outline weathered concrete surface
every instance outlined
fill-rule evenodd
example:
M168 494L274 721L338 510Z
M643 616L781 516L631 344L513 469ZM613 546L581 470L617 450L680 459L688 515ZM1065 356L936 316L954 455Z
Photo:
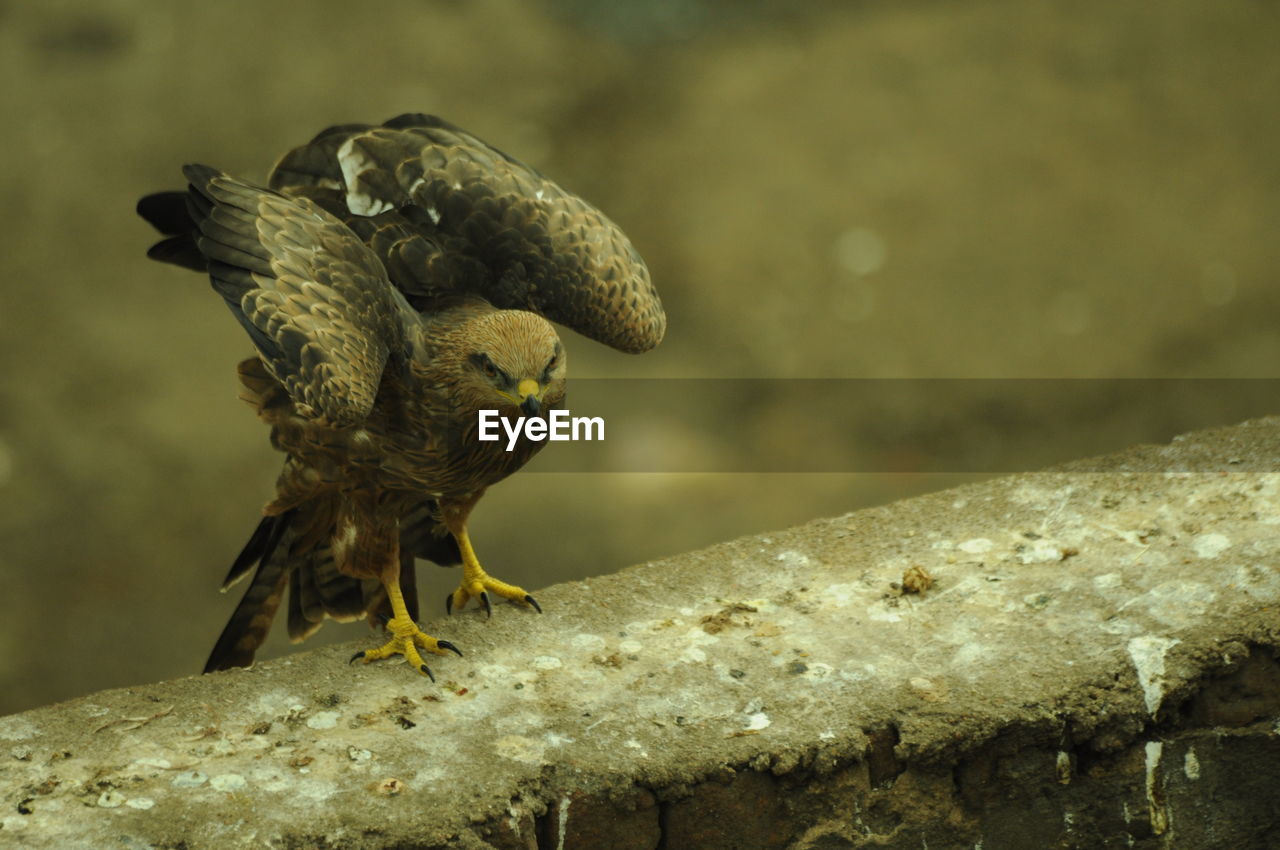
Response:
M804 848L1276 847L1280 840L1280 419L1269 418L1041 473L1013 476L752 538L540 592L544 617L502 606L489 623L471 613L427 625L468 653L436 662L437 686L399 666L347 667L346 658L370 639L228 673L111 691L0 719L0 845L33 847L166 847L303 846L565 848L797 847ZM75 645L93 635L58 633L48 663L75 663ZM901 595L896 585L915 567L934 580L923 595Z

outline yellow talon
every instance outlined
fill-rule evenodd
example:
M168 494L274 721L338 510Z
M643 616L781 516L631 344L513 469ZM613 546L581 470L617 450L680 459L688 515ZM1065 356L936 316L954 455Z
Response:
M386 624L386 628L392 635L391 639L380 647L356 653L350 661L361 659L366 663L387 658L401 654L419 672L434 680L434 676L421 657L418 648L437 654L455 653L461 657L462 653L450 642L437 639L423 632L409 616L397 579L383 581L394 615Z
M531 606L541 614L541 609L536 600L523 588L489 576L478 561L464 526L453 532L463 560L463 576L458 587L446 600L446 609L450 614L455 608L460 610L473 598L478 598L488 614L492 613L489 595L492 594Z

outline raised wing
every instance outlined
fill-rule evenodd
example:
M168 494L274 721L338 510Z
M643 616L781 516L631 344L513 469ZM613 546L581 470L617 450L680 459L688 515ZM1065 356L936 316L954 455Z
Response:
M391 284L377 255L339 220L306 198L284 196L200 165L188 165L183 170L189 182L188 210L197 230L196 244L206 259L211 280L253 340L266 367L291 395L301 414L329 426L349 426L362 422L370 412L389 359L405 357L406 325L420 319Z
M430 310L436 301L463 294L478 294L500 308L532 310L624 352L644 352L660 342L665 332L665 314L645 264L621 230L600 211L533 170L468 133L434 116L412 114L395 118L380 127L346 125L330 128L282 158L271 174L270 187L286 193L306 195L340 217L376 251L392 279L417 309Z

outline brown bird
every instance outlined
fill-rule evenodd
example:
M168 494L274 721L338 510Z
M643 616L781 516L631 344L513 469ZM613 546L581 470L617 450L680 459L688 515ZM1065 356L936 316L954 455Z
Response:
M252 581L209 657L205 672L251 664L289 585L289 637L298 642L318 629L325 617L383 622L392 637L379 648L355 654L367 662L399 654L430 677L419 651L459 651L417 627L416 557L463 567L462 580L446 601L447 612L475 598L491 613L491 594L542 610L526 590L493 578L480 566L467 532L467 519L486 488L521 468L544 444L522 436L514 448L478 439L478 410L497 409L503 417L544 416L565 402L566 355L550 319L624 352L644 352L663 339L665 315L644 263L620 229L594 207L512 158L438 117L410 114L377 125L332 126L280 159L265 189L199 164L184 167L188 191L155 193L140 200L137 212L167 237L150 249L150 258L206 272L258 350L238 366L243 396L271 428L272 445L287 455L272 502L224 581L224 591L256 567Z

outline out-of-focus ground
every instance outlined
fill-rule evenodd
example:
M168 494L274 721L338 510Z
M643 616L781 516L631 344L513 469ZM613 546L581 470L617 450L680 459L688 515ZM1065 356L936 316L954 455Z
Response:
M0 4L0 198L0 578L0 713L96 689L196 673L235 600L215 590L268 495L279 461L248 408L235 399L234 362L250 353L247 339L201 278L144 260L151 233L131 211L139 194L180 185L179 165L198 160L259 180L277 155L327 125L424 110L446 116L589 198L625 228L648 261L671 316L667 342L637 359L570 337L575 377L1278 377L1280 151L1280 15L1264 4L1011 4L1003 2L808 4L801 13L777 2L391 2L362 7L330 1L161 5L134 0ZM481 557L496 575L534 587L951 484L961 476L820 474L610 475L529 472L491 490L472 524ZM1047 460L1116 449L1109 414L1064 400L1038 414L1074 421L1072 443L1045 447ZM724 423L728 442L767 421L786 442L790 412L744 406ZM940 401L926 412L949 429L999 430L983 408ZM457 574L424 568L425 605L440 604ZM328 626L314 639L350 637L364 626ZM1154 422L1157 440L1195 423ZM535 616L502 606L495 617Z

